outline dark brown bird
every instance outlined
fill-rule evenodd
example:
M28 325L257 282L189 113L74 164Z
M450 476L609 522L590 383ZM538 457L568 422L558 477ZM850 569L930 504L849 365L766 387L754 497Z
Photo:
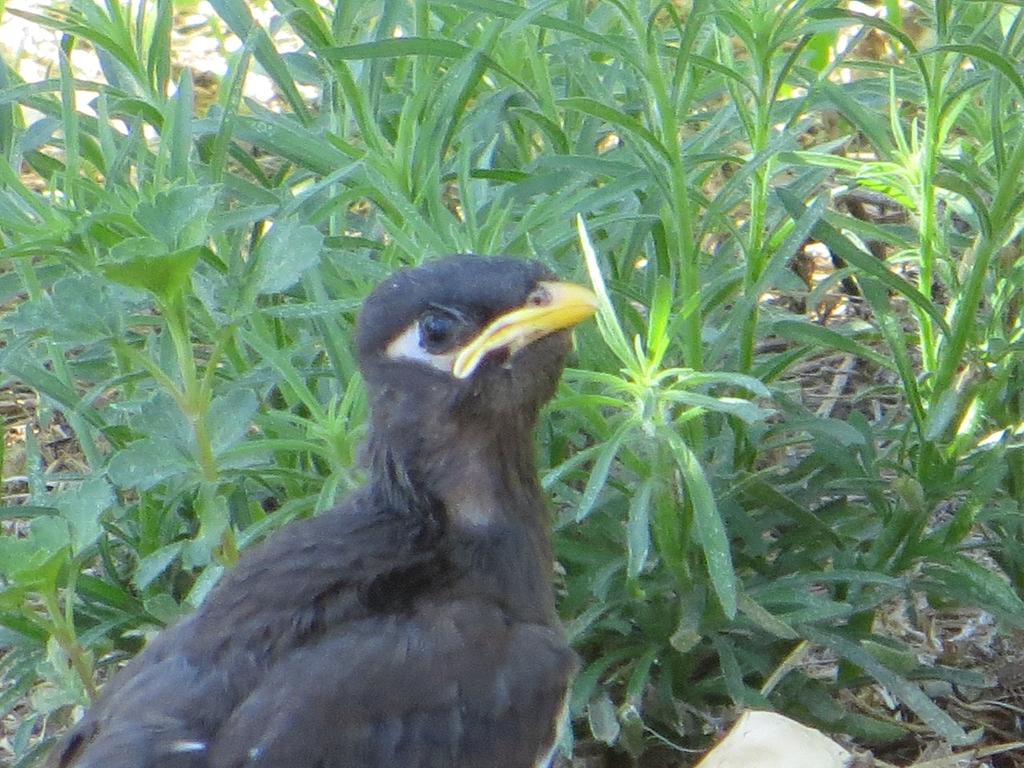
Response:
M553 394L569 348L571 328L595 312L595 296L582 287L560 282L540 264L509 259L460 256L394 274L367 298L358 326L358 351L372 406L367 485L329 513L288 526L242 558L194 615L166 630L108 684L84 718L57 744L49 764L63 768L531 768L548 763L574 662L555 613L548 517L533 460L532 433L540 408Z

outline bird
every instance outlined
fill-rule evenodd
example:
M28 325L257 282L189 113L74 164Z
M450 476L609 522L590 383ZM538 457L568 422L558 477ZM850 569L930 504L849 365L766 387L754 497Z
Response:
M541 262L460 254L395 271L368 295L356 324L356 351L370 406L368 433L363 450L367 481L329 512L288 524L245 553L192 615L158 633L143 651L112 677L80 721L60 739L48 759L52 768L541 768L551 761L577 661L556 614L549 512L535 466L533 437L540 410L553 397L571 347L572 328L596 313L598 299L588 288L560 280Z

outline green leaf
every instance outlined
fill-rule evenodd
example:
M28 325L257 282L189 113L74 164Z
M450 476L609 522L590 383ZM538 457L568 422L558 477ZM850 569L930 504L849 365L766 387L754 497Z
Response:
M610 438L604 442L597 455L591 470L590 476L577 508L575 517L577 522L583 520L591 512L599 494L606 484L612 462L615 458L624 439L633 429L637 425L633 419L627 419L618 427Z
M176 443L160 438L145 438L132 443L112 456L107 467L107 473L111 482L118 488L144 491L172 477L192 471L193 464Z
M941 310L915 287L889 269L886 263L859 248L826 221L820 220L813 229L813 236L821 240L835 253L862 272L875 278L888 288L902 295L931 317L947 337L951 332L949 326ZM799 217L804 213L805 207L801 201L788 190L780 188L775 191L792 217Z
M193 87L191 69L184 67L179 77L177 90L169 105L168 117L165 121L165 133L162 139L160 150L161 156L168 154L169 178L179 182L190 182L193 171L189 164L190 151L192 144L192 119L194 110L193 97ZM169 6L168 0L163 0L161 6Z
M558 100L556 104L561 108L578 111L604 121L610 125L620 129L624 134L650 149L664 161L671 163L672 158L670 153L653 132L638 121L627 114L618 110L604 102L588 97L571 97Z
M202 243L205 235L207 218L216 203L218 191L216 187L210 186L189 185L175 187L169 190L157 193L152 200L141 202L135 212L135 219L152 236L163 243L167 250L185 249Z
M981 565L961 555L948 556L942 563L928 564L924 570L925 580L934 582L937 586L936 593L944 599L952 598L967 606L976 606L992 612L1002 621L1018 629L1024 629L1024 602L1002 573Z
M814 417L787 419L779 428L788 431L805 431L816 437L835 442L842 446L865 445L865 437L861 432L848 423L837 419Z
M738 608L740 612L758 627L776 637L786 640L796 640L799 636L798 632L786 622L776 616L762 606L747 594L743 593L739 596Z
M614 744L618 739L621 730L617 715L616 708L607 692L603 691L588 703L588 719L591 731L595 739L609 745Z
M116 502L112 489L104 478L96 476L87 479L75 489L61 493L56 500L55 504L70 525L72 552L78 554L95 543L102 532L101 515Z
M261 240L256 250L253 283L256 294L278 293L289 289L299 281L305 271L318 263L323 245L323 235L312 225L301 225L291 221L276 223Z
M182 556L184 563L189 567L202 567L212 564L213 551L221 545L230 526L230 514L226 498L221 495L214 495L216 491L211 492L208 485L199 496L197 509L200 526L198 534L183 549Z
M960 393L956 388L950 388L940 393L936 403L928 409L923 432L924 439L931 442L938 440L944 435L952 420L959 413Z
M655 285L649 313L647 339L648 364L654 368L659 367L671 341L666 332L671 314L673 298L672 285L668 276L659 274L655 281Z
M5 325L22 334L35 333L45 334L56 342L76 345L89 343L121 335L129 291L103 280L97 274L82 274L61 278L54 284L49 294L20 304L15 312L3 321Z
M715 397L694 392L671 390L662 393L662 397L669 401L703 409L708 411L724 413L735 416L750 424L763 421L771 412L747 400L725 396Z
M921 51L917 54L923 57L934 53L947 51L959 53L984 62L995 69L1006 78L1017 90L1020 98L1024 98L1024 79L1015 67L1016 63L1008 57L995 49L977 44L946 44L936 46Z
M695 525L698 540L704 552L706 565L713 588L725 615L731 619L737 614L737 581L732 561L728 537L704 471L696 457L678 434L666 429L665 435L674 455L678 467L683 478L684 486L693 508Z
M655 483L653 479L647 478L634 493L630 501L629 516L627 523L628 564L627 571L629 577L634 579L639 575L645 564L650 550L651 537L650 530L650 516L651 498Z
M0 536L0 573L13 582L19 582L26 585L31 584L38 580L40 576L40 570L54 552L43 546L35 535L25 538L17 538L9 536ZM65 521L47 515L45 519L55 520L67 530Z
M55 553L69 544L71 540L69 526L66 520L53 516L42 516L33 520L31 524L32 542L43 551L47 553Z
M193 267L202 255L211 253L205 246L195 246L179 251L155 255L137 253L119 262L108 264L103 267L104 274L112 280L123 285L147 290L166 303L179 294L189 281Z
M256 59L281 90L291 109L305 122L308 118L308 110L300 92L291 76L287 65L279 52L275 49L272 39L254 19L247 4L242 0L210 0L210 4L238 38L252 51Z
M584 258L591 284L598 298L597 324L603 340L624 366L632 367L637 364L630 346L623 331L609 296L595 251L591 242L582 216L578 214L575 219L580 248Z
M161 575L180 553L183 546L183 542L178 541L168 544L140 559L136 567L133 577L133 582L139 590L145 590L157 577Z
M370 42L324 49L321 54L328 60L355 60L396 57L414 55L424 55L454 58L461 58L473 52L473 49L452 40L418 37L403 37L399 38L386 38Z
M841 656L864 670L899 699L916 714L939 736L952 744L961 745L972 743L975 739L970 736L944 711L937 706L919 687L885 666L859 644L835 634L818 629L804 626L801 631L808 640L832 648Z
M985 237L992 237L992 225L989 215L989 203L979 191L979 187L956 173L941 171L935 174L935 181L938 186L963 197L970 205L978 221L979 228Z
M210 438L215 454L219 455L233 447L243 439L251 425L259 406L256 396L250 389L234 389L226 394L216 397L211 404L207 417Z
M891 370L895 368L894 363L883 355L847 336L820 325L800 320L779 320L772 324L772 333L803 344L808 344L826 349L833 349L851 354Z
M335 317L352 313L361 307L362 301L358 299L335 299L321 302L297 304L296 303L284 304L263 309L262 314L272 317L291 320L309 320L328 317Z

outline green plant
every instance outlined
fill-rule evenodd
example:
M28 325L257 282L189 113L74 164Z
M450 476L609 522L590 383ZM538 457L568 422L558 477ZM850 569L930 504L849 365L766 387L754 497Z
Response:
M1021 54L1024 14L1012 3L887 3L870 18L824 0L696 0L692 3L549 2L526 7L497 0L322 5L304 0L274 0L274 25L264 29L242 0L212 0L211 34L240 39L212 108L197 114L191 72L175 74L172 3L77 0L33 13L8 6L6 12L65 35L54 78L25 84L7 61L0 68L0 201L2 380L37 392L36 425L66 424L82 454L81 471L50 472L31 428L25 438L24 502L0 508L0 661L2 715L28 695L32 708L12 742L26 766L46 745L33 734L91 696L103 668L138 650L142 636L197 604L238 552L296 516L315 514L360 480L356 454L366 409L349 346L354 313L370 285L397 266L458 250L539 258L602 289L599 325L580 332L577 360L546 420L540 458L555 508L567 627L585 662L572 699L579 735L634 754L706 737L703 715L735 706L770 706L876 743L907 736L899 721L842 706L843 689L879 683L943 739L965 743L969 735L915 682L930 677L980 685L976 673L921 662L911 646L876 629L876 618L891 604L916 596L990 611L1010 628L1022 625L1021 270ZM851 394L843 419L819 413L805 401L806 369L829 355L844 355L882 383ZM849 282L860 310L816 323L765 297L800 293L809 304ZM903 222L868 221L841 211L839 198L855 187L883 193L908 214ZM827 244L838 267L810 293L789 268L810 239ZM270 76L280 97L276 111L243 95L252 69ZM72 49L96 51L106 82L81 81L68 63ZM835 681L816 678L801 663L817 647L841 660ZM874 59L856 52L873 35L883 46ZM274 35L292 35L287 55Z

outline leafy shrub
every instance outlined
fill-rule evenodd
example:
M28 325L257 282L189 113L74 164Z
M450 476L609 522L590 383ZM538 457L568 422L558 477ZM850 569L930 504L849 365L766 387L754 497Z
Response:
M218 28L242 40L211 108L197 111L190 71L172 77L172 4L77 1L38 12L6 11L65 34L55 78L24 84L9 63L0 70L0 236L3 248L2 380L38 393L37 424L67 424L84 458L81 471L48 472L31 429L25 436L25 502L0 510L10 527L0 541L0 715L29 695L32 707L12 742L26 765L46 744L30 737L49 716L86 703L108 668L139 649L143 636L195 606L244 548L296 517L318 513L360 480L356 454L367 410L349 347L354 312L371 285L395 267L458 251L520 254L607 287L598 327L580 331L577 358L541 431L545 487L553 494L567 631L586 660L571 703L582 734L638 755L661 744L700 741L709 716L733 705L777 708L874 743L902 738L903 723L845 707L842 691L877 681L933 732L956 744L972 738L915 681L931 678L980 685L978 674L922 661L910 646L875 629L876 616L896 600L984 608L1011 628L1024 625L1021 499L1021 192L1024 11L1010 3L883 4L885 13L870 17L825 0L514 4L497 0L319 5L307 0L274 0L273 24L262 27L242 0L212 0ZM830 398L845 401L842 419L806 400L807 373L837 354L872 385ZM837 269L811 292L790 269L811 241L827 245ZM816 321L765 297L799 295L810 307L843 284L850 312ZM843 197L864 190L878 193L906 214L893 222L856 215ZM242 84L254 67L274 80L281 110L243 98ZM74 48L95 50L105 82L75 80L67 55ZM835 679L812 675L803 661L818 648L841 661ZM271 32L290 29L297 50L282 54Z

